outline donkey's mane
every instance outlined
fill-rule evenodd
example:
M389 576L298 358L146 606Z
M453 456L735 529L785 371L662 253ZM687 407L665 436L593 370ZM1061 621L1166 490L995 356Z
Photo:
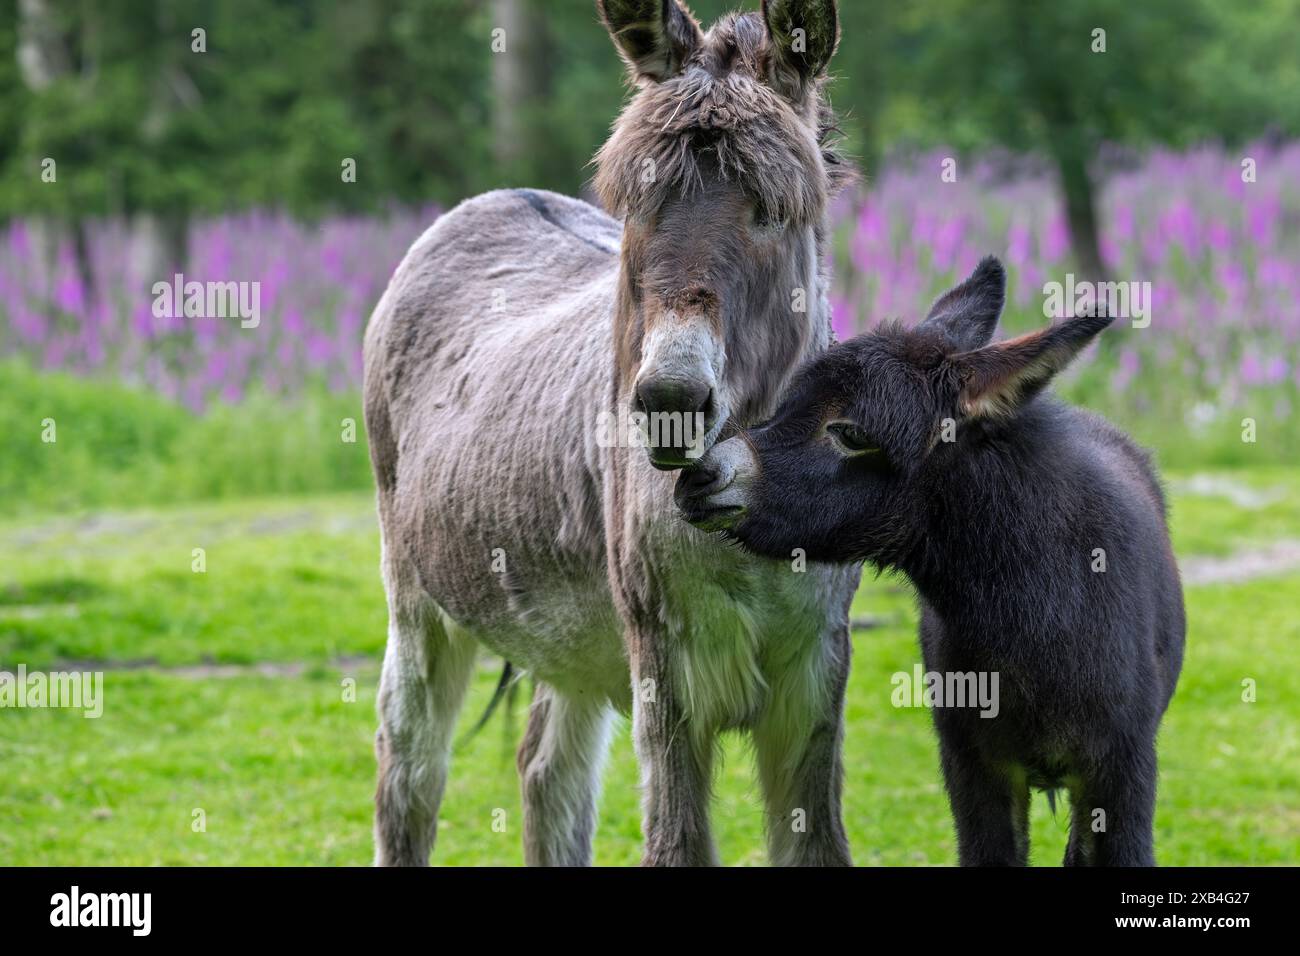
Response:
M729 14L717 22L677 76L641 88L616 121L612 134L595 158L594 188L609 211L618 216L643 217L654 213L674 189L689 195L704 185L703 164L709 164L721 177L738 183L774 216L801 224L815 224L830 196L852 176L852 169L836 148L836 119L818 84L809 94L809 102L797 108L765 82L771 53L762 17L751 14Z

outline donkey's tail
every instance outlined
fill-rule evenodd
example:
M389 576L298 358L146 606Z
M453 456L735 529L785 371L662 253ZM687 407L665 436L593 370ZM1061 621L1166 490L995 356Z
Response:
M456 743L454 748L459 749L464 746L476 736L486 725L501 702L506 696L511 687L514 674L513 666L509 661L505 661L498 683L483 713L473 727L462 736Z

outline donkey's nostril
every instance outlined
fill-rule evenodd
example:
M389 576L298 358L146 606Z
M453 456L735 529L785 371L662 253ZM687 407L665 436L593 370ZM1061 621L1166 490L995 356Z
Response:
M719 475L718 469L709 463L700 463L692 467L684 470L678 481L678 488L682 495L690 496L705 492L717 482Z
M718 415L716 401L716 394L714 389L710 388L702 408L700 410L703 416L703 423L706 430L712 430Z
M711 405L713 390L707 383L674 379L651 379L639 384L636 389L637 397L641 410L649 414L664 413L686 414L707 413L707 406Z
M703 444L712 424L708 421L706 410L711 403L712 388L709 384L682 377L652 376L637 384L636 391L638 410L645 416L642 425L646 438L650 464L662 470L670 470L687 466L704 451Z

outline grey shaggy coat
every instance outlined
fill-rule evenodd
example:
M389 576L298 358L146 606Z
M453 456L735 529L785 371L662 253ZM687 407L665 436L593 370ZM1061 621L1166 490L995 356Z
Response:
M672 502L673 474L652 466L644 449L609 440L611 419L635 404L638 383L653 375L703 381L719 414L703 443L769 414L794 368L830 343L822 238L827 202L845 170L824 143L829 115L819 88L838 30L831 0L765 3L763 15L728 16L706 35L676 0L603 0L599 11L640 86L598 157L596 188L623 223L580 201L533 189L498 191L469 200L438 220L409 250L372 317L365 339L365 415L376 480L390 623L379 698L376 862L424 865L434 841L454 725L480 644L531 673L538 684L520 754L526 860L531 864L589 864L602 762L615 713L631 714L642 778L646 864L717 863L708 824L708 796L717 734L736 727L752 735L774 863L849 863L840 816L842 706L850 650L847 613L859 571L752 557L679 520ZM812 38L803 52L790 48L793 22Z

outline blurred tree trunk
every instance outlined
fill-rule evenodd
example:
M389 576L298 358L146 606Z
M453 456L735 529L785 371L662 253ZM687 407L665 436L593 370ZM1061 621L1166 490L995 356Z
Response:
M152 80L149 108L141 122L140 135L144 148L158 150L173 113L179 108L195 108L199 102L199 93L181 65L187 48L188 28L177 22L175 12L166 0L160 0L155 7L155 36L162 41L154 61L158 64ZM188 256L189 215L186 209L179 206L163 210L140 211L133 218L131 248L132 263L137 274L146 277L151 282L170 279L173 273L183 268Z
M58 10L49 0L20 0L18 7L18 40L16 58L24 84L34 93L39 93L72 72L73 64L66 42ZM30 224L36 244L44 257L48 275L52 278L59 253L65 243L70 244L79 277L88 295L93 290L95 281L86 226L81 217L75 216L66 222L51 218Z
M539 148L536 105L548 96L552 83L546 18L533 0L492 0L491 27L504 30L505 50L493 53L491 63L493 154L499 177L508 180L531 179L537 172Z
M1081 100L1072 78L1061 67L1062 50L1056 45L1060 37L1073 35L1074 19L1069 5L1050 5L1043 21L1023 16L1015 3L1002 8L1001 16L1012 24L1013 50L1020 63L1024 86L1045 126L1047 136L1045 146L1055 165L1075 263L1082 280L1105 281L1106 273L1100 252L1096 192L1088 164L1097 152L1097 138L1085 131L1090 105L1086 99Z
M1101 255L1099 237L1100 226L1097 211L1097 190L1087 162L1096 152L1095 146L1087 142L1086 138L1073 133L1076 124L1060 129L1051 141L1075 261L1079 279L1096 283L1105 282L1109 277ZM1116 354L1122 335L1112 334L1100 337L1100 347L1105 353Z
M57 15L48 0L20 0L18 8L19 19L17 57L21 74L27 86L34 91L44 90L56 80L71 71L71 63Z
M1058 149L1055 156L1072 247L1082 278L1092 281L1105 281L1106 271L1100 250L1098 220L1096 206L1096 190L1087 164L1088 154L1084 148L1072 148L1067 140L1064 149Z

